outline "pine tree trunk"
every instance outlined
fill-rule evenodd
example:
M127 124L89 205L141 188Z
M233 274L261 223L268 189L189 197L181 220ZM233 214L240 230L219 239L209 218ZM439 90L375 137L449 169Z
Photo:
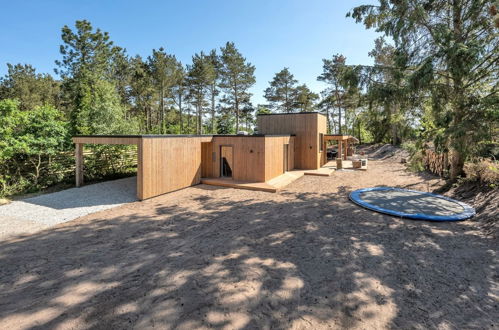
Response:
M398 105L394 104L390 106L391 116L391 124L390 122L391 128L392 144L395 145L399 145L401 141L398 133L398 129L396 120L397 116L397 106Z
M236 123L236 135L239 130L239 104L237 96L237 94L236 93L235 101Z
M151 107L149 106L147 106L147 115L146 113L147 119L146 117L147 125L147 132L150 133L152 128L152 114Z
M160 106L159 117L160 133L163 134L163 129L164 111L164 102L163 93L163 89L161 86L160 95Z
M284 112L289 112L288 96L288 89L286 84L285 91L285 101Z
M450 178L451 180L455 180L460 176L463 174L464 162L463 156L462 153L456 150L453 150L451 154L451 164Z
M182 97L180 93L179 93L178 97L179 113L180 118L179 120L180 130L180 134L183 134L183 119L182 102Z
M342 116L341 107L338 107L339 115L339 134L342 135Z
M358 132L359 140L359 144L362 144L361 133L361 127L360 120L357 120Z
M338 121L339 130L338 134L342 135L342 116L340 100L338 91L337 87L335 87L335 91L336 101L338 110L339 118L339 123Z
M202 105L199 105L198 103L198 122L197 126L198 126L197 130L197 134L202 134Z
M214 90L212 90L211 97L211 133L215 133L215 94Z
M450 176L451 180L454 180L464 173L464 162L466 155L466 137L462 132L463 121L465 110L465 99L466 91L464 87L462 72L465 72L462 67L466 64L461 61L454 64L453 73L454 110L455 112L452 124L454 133L451 136L451 163ZM461 19L462 15L462 3L458 0L453 0L452 4L453 18L453 28L454 40L457 42L462 42L463 38L462 31L462 23Z

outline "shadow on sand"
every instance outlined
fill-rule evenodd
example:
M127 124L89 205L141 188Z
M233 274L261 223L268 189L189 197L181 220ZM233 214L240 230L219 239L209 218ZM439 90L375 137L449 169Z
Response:
M463 224L413 222L382 215L357 207L347 200L348 187L340 188L342 198L310 193L282 192L280 203L249 198L214 198L209 195L220 189L201 185L189 189L196 205L187 208L160 198L124 210L122 215L107 216L51 229L32 235L0 243L0 329L15 325L22 328L89 327L106 329L117 328L172 327L287 328L291 326L317 328L325 327L402 328L491 328L498 319L497 273L494 269L497 244L471 231Z

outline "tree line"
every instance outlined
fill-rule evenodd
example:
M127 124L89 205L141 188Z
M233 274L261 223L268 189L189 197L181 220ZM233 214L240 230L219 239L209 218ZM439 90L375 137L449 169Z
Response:
M319 96L303 84L299 84L287 67L277 74L264 92L269 103L255 107L252 103L250 89L255 83L255 68L240 52L232 42L227 42L224 46L206 53L202 51L193 55L190 63L184 64L163 48L153 49L150 56L129 56L124 48L114 45L108 33L92 27L90 21L76 21L74 29L64 25L62 29L61 59L55 62L58 80L48 74L40 74L29 64L7 64L8 72L0 81L0 99L18 100L20 110L25 111L48 105L58 109L67 121L69 134L173 134L234 133L242 129L250 131L254 128L256 112L280 111L289 112L317 110L316 105Z
M163 48L153 49L148 56L130 56L125 49L114 44L107 32L96 29L86 20L76 21L74 28L63 26L61 36L60 59L55 62L57 77L39 73L30 64L7 64L8 72L0 81L0 181L2 192L15 185L41 187L41 164L51 163L55 154L72 150L70 137L79 134L232 134L242 130L252 131L255 127L255 114L273 112L296 112L319 111L327 116L328 133L355 135L363 142L400 144L407 141L416 141L415 150L421 150L430 143L439 152L449 153L452 165L451 178L462 176L464 162L475 157L499 157L497 138L499 113L498 78L499 65L497 9L493 0L478 0L396 1L380 0L378 4L358 6L346 15L382 34L369 54L373 60L373 65L348 64L345 55L337 54L323 60L322 72L316 79L325 83L326 88L318 93L299 83L287 67L276 73L263 93L267 104L252 105L250 90L255 83L255 68L230 41L220 48L194 54L190 63L184 64ZM53 178L45 186L61 179Z
M51 175L60 172L57 155L65 154L72 149L71 136L101 134L174 134L235 133L245 126L248 131L253 125L253 107L250 100L251 94L249 90L255 83L254 66L247 61L232 42L206 53L202 52L193 55L191 63L184 65L172 54L167 53L164 48L155 49L146 57L128 55L125 49L114 44L108 33L92 27L90 21L76 21L74 28L62 27L60 51L61 58L55 62L57 79L50 75L37 73L35 68L28 64L7 64L8 73L0 79L0 194L4 195L47 186L64 179L62 175ZM96 158L110 152L105 158L120 157L121 148L93 146ZM94 163L91 157L86 165Z
M416 150L420 151L430 144L439 152L448 153L450 161L450 178L455 179L463 174L464 163L476 157L498 158L499 152L498 136L499 110L498 84L499 80L499 17L496 0L451 0L421 1L407 0L397 1L379 0L379 4L357 6L346 15L369 29L373 29L384 35L375 41L375 48L368 54L375 60L373 65L348 65L344 56L339 54L323 61L323 72L318 79L327 82L329 86L321 103L327 111L332 108L338 123L338 132L346 132L362 136L364 130L373 141L399 144L406 140L416 140Z

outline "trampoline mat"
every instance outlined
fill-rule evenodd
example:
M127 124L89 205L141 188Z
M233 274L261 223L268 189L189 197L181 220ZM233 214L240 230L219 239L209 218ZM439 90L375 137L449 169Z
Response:
M386 187L378 187L358 190L351 193L350 198L356 203L369 209L384 213L408 218L439 221L463 220L472 216L475 214L474 209L464 203L439 195L411 190Z

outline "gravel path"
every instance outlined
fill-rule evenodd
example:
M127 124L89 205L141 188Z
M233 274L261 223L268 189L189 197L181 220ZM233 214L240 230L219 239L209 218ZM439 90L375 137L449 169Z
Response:
M13 235L30 233L93 213L115 207L130 202L136 201L136 177L131 177L122 179L89 185L78 188L74 188L47 194L12 202L6 205L0 206L0 239L4 239Z

